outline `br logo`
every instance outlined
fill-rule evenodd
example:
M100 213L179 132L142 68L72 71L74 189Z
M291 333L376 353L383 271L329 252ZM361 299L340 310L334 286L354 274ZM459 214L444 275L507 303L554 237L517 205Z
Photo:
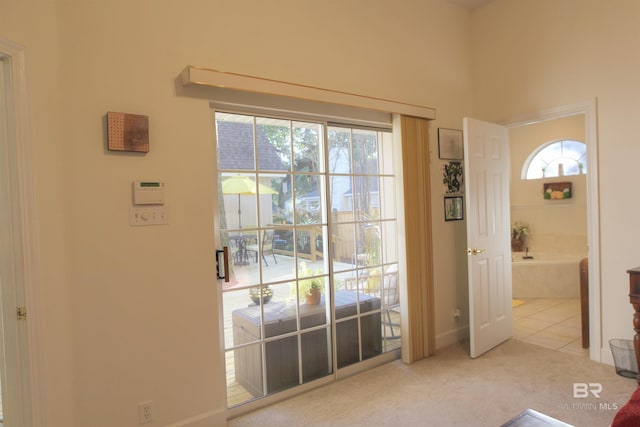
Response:
M573 383L573 398L587 398L591 393L595 398L600 398L600 394L603 389L602 383Z

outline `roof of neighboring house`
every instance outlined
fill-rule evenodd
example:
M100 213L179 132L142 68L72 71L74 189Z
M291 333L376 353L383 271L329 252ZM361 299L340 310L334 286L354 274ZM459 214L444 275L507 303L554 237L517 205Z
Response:
M218 157L218 166L220 169L243 170L255 170L253 151L254 153L253 138L253 126L250 124L234 122L218 121L216 124L217 131ZM288 168L283 163L273 145L269 142L264 133L262 128L258 126L256 134L258 153L258 161L259 165L258 170L263 171L288 171Z

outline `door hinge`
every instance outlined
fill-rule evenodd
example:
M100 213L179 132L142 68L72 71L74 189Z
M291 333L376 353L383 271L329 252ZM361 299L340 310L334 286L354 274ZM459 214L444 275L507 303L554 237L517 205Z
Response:
M27 314L26 307L22 306L21 307L17 307L17 311L16 309L17 315L17 320L26 320L27 316Z

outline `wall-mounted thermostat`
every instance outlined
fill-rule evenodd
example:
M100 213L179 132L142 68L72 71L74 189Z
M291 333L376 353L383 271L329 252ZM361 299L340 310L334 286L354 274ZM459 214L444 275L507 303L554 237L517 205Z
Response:
M134 181L133 186L133 201L135 205L164 204L165 202L165 183L162 181Z

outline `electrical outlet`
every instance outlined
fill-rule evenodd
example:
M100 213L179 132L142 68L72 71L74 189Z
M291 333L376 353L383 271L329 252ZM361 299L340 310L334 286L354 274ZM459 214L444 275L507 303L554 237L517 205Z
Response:
M457 307L454 311L454 316L453 316L455 319L460 318L461 314L459 307L458 309Z
M139 416L139 424L144 424L153 421L153 401L147 401L145 402L141 402L138 404Z

